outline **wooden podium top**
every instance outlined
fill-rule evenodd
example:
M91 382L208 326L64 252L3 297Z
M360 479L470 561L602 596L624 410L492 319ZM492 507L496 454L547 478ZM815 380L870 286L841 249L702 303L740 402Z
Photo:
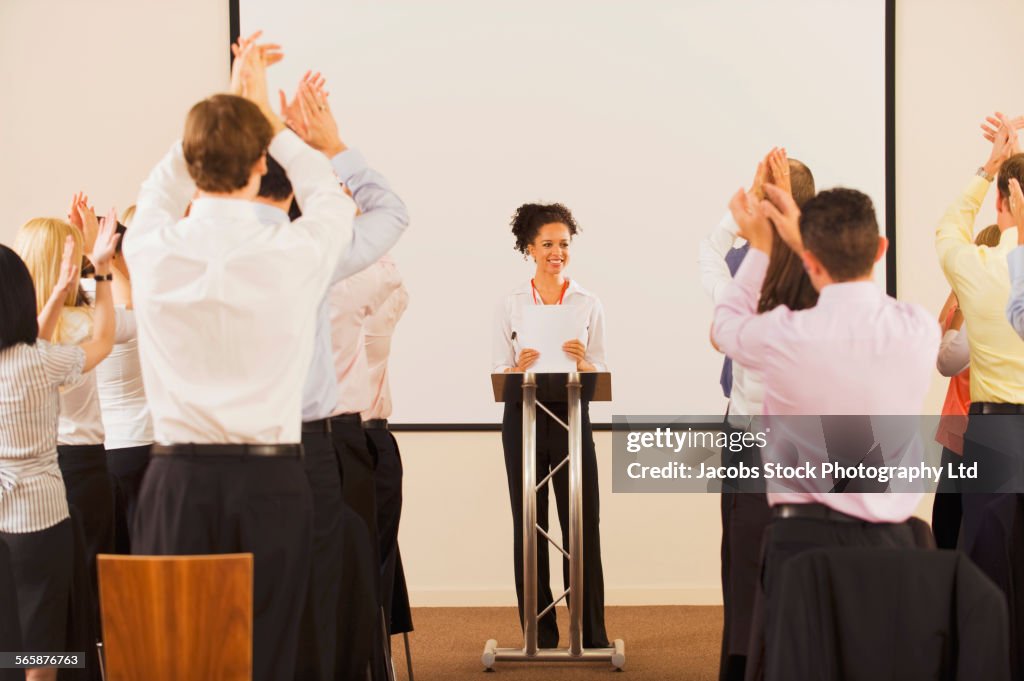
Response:
M544 402L567 402L567 383L571 374L565 373L531 373L537 385L537 400ZM610 372L578 372L581 385L581 399L589 401L612 401L611 376ZM522 400L523 373L498 373L490 375L495 402L518 402Z

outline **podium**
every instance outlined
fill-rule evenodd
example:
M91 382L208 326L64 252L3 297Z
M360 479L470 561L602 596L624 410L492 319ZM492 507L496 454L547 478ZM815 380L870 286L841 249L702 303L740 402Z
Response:
M582 433L581 397L591 401L611 401L610 372L583 372L540 374L527 372L496 374L491 376L495 402L523 401L522 439L523 445L523 556L524 566L523 620L524 644L522 648L498 648L496 639L486 641L482 659L485 669L491 672L496 661L587 662L609 661L619 671L625 666L624 642L617 638L610 648L584 649L582 643L583 542L582 511ZM537 523L537 494L563 466L568 466L569 488L569 549L559 546ZM538 533L569 560L569 586L544 612L537 613L537 549ZM538 483L536 464L536 411L538 407L566 429L568 436L568 456ZM538 650L538 620L565 598L568 598L570 622L568 649ZM567 424L544 406L544 402L568 402Z

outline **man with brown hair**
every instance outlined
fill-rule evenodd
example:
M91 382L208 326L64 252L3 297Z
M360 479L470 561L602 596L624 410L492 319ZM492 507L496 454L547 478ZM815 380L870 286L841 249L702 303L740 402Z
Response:
M253 679L269 681L294 678L299 627L310 570L312 500L300 453L302 392L312 355L316 312L337 263L351 240L354 203L343 193L328 160L287 129L267 101L265 67L278 57L272 49L254 44L255 36L237 45L231 95L216 95L196 104L188 114L183 142L176 144L144 182L124 248L131 266L142 370L152 412L156 445L140 494L132 551L142 554L196 554L250 552L254 555L254 612ZM304 216L294 222L261 220L253 206L270 152L286 171ZM189 217L181 218L191 200Z

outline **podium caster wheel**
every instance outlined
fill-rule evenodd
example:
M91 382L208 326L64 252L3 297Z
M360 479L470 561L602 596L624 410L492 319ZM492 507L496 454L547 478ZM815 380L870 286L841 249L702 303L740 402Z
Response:
M612 655L611 662L616 671L620 672L624 670L625 662L625 649L624 642L621 638L614 641L614 651Z
M491 639L486 642L484 651L481 660L484 667L484 671L489 673L494 671L493 666L495 662L496 655L497 641L493 639Z

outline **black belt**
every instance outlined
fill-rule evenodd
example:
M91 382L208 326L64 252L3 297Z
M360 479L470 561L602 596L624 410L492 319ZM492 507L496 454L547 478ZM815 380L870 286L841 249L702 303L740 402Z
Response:
M242 456L283 457L302 458L301 444L202 444L186 443L184 444L162 445L157 444L152 447L152 455L203 456Z
M354 424L358 425L361 424L361 418L360 413L356 412L346 413L340 414L330 417L332 421L342 424Z
M362 425L364 429L383 430L388 430L388 423L387 419L381 418L379 419L371 419L363 421Z
M1024 405L1011 403L977 402L971 402L968 413L972 415L1003 415L1024 414Z
M331 424L331 420L329 417L312 421L304 421L302 424L302 433L319 433L330 434L332 431Z
M777 519L807 518L850 523L860 523L871 522L841 512L824 505L816 503L809 503L805 504L780 504L772 507L772 516Z

